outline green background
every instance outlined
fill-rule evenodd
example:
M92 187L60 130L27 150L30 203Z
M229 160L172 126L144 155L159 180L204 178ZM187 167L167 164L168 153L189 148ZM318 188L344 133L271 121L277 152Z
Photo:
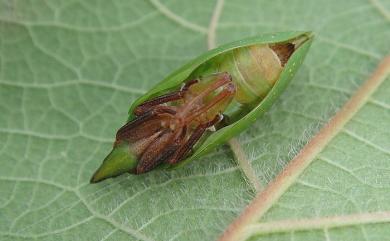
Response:
M390 49L390 2L383 0L358 0L352 1L328 0L256 1L224 0L215 31L209 26L216 7L216 1L155 1L80 1L12 1L0 0L0 239L6 240L215 240L254 197L253 189L243 178L228 147L222 147L205 157L177 170L152 172L141 176L126 175L94 185L88 183L90 177L111 148L115 131L126 120L129 104L172 71L207 49L215 33L217 45L260 33L288 30L314 30L316 37L306 60L289 87L269 112L239 138L256 174L264 185L274 178L320 127L329 120L369 76ZM261 221L332 216L390 210L390 84L388 78L364 106L316 159L296 182L266 214ZM281 233L252 237L253 240L381 240L390 234L390 224L383 223L324 230Z

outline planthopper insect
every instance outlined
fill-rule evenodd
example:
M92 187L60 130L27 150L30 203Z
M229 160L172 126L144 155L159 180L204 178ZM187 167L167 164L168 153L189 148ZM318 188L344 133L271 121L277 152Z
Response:
M231 43L209 51L200 56L173 73L136 101L130 108L128 122L117 131L113 149L91 179L91 183L96 183L110 177L114 177L126 172L140 174L150 171L160 165L176 166L190 161L203 155L245 129L267 110L286 87L301 64L311 44L313 34L309 32L283 32L274 34L267 34L246 39Z

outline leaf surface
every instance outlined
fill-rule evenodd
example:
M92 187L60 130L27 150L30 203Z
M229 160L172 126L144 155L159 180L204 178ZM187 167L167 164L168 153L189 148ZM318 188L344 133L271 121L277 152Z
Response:
M259 33L289 30L314 30L316 37L306 60L289 87L266 115L238 138L258 180L265 187L341 107L365 81L390 49L390 6L385 0L359 1L314 1L304 0L282 1L242 1L236 0L216 1L135 1L10 1L2 0L0 4L0 173L0 240L215 240L255 197L252 187L244 178L228 147L222 147L205 157L177 170L152 172L141 176L126 175L94 185L87 184L91 175L111 148L115 130L126 121L129 104L168 74L210 47ZM381 240L389 235L389 222L359 222L353 225L327 229L310 226L315 220L327 217L361 217L352 215L387 213L390 209L390 98L390 80L386 79L357 113L272 206L257 222L272 225L297 219L306 221L306 228L293 228L248 236L252 240Z

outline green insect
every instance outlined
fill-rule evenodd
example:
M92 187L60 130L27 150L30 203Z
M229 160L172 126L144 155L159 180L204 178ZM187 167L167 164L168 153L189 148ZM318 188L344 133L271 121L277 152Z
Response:
M203 155L245 129L267 110L286 87L301 64L311 44L313 35L309 32L284 32L275 34L267 34L224 45L205 53L173 73L136 101L130 108L128 122L117 131L113 149L91 179L91 183L96 183L110 177L114 177L126 172L141 174L154 169L159 165L177 166L190 161Z

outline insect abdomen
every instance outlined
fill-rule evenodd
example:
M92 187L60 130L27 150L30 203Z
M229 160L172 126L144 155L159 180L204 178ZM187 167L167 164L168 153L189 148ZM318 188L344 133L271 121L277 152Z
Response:
M285 63L294 50L294 45L287 43L288 44L283 44L271 46L267 44L238 48L231 51L224 56L219 63L219 71L223 72L227 72L231 75L233 80L236 85L237 90L235 98L238 102L244 104L263 99L268 93L278 79Z

